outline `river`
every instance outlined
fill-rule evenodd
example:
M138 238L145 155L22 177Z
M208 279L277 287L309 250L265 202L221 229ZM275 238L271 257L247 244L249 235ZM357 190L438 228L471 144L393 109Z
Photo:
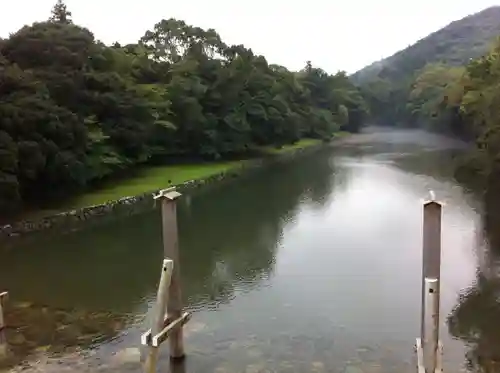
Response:
M452 178L451 155L459 151L454 141L420 131L377 131L351 137L342 143L289 163L272 166L247 176L183 197L179 204L180 243L183 290L187 307L193 311L193 318L186 327L186 373L280 372L398 373L415 371L414 343L419 331L421 258L422 200L431 188L445 205L443 210L441 327L445 372L477 371L496 357L487 355L500 340L498 324L496 259L489 249L483 226L481 203L473 193L468 193ZM87 310L104 310L128 316L115 335L95 342L85 367L125 348L137 346L142 332L148 328L162 257L160 214L158 208L65 235L41 237L34 243L19 243L0 255L0 288L8 288L13 298L59 307L74 307ZM163 351L161 365L166 370L168 352ZM119 370L139 371L140 367L129 365Z

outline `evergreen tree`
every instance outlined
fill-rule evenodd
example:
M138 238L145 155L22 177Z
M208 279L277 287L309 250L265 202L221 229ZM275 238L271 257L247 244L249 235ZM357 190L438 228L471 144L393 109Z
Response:
M68 24L72 23L71 16L71 12L67 10L67 7L63 0L58 0L56 4L54 6L51 12L51 14L50 21L56 23Z

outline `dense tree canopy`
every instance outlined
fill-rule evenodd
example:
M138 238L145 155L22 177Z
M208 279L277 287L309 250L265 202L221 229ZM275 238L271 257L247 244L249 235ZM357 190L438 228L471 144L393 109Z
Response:
M458 176L466 175L470 181L473 174L476 185L483 187L493 187L496 191L500 181L500 37L487 55L470 61L465 67L448 66L443 64L435 64L427 65L417 77L411 88L410 99L407 106L416 119L430 128L461 136L468 140L475 140L476 150L467 155L465 161L460 166Z
M90 31L73 23L64 3L59 0L53 9L51 18L47 21L26 26L0 42L0 212L14 212L29 202L39 200L52 193L60 194L72 191L150 160L189 157L216 158L246 153L262 145L278 146L295 142L304 137L328 139L338 130L358 131L363 122L366 111L361 95L343 71L332 76L309 62L300 72L291 72L284 67L271 64L242 45L226 45L214 29L205 30L175 19L161 20L136 43L124 46L119 45L107 46L96 40Z
M418 127L457 136L469 141L475 141L476 149L465 156L458 163L457 177L480 188L495 186L496 189L500 184L500 39L494 40L500 33L500 7L492 7L453 23L386 59L373 64L350 77L358 85L370 111L370 121L384 125Z
M463 66L472 58L477 58L487 52L496 36L500 35L500 7L496 6L487 9L454 22L389 57L364 68L351 76L352 81L359 86L368 105L371 113L370 120L377 124L393 126L421 126L422 124L415 112L415 107L407 105L408 101L412 101L410 94L416 78L427 65ZM438 70L434 69L434 77L440 79Z

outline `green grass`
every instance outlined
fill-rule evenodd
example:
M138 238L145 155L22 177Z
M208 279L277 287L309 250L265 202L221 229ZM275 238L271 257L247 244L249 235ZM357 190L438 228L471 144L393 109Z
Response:
M24 219L35 219L52 214L104 203L129 196L134 196L180 184L190 180L201 179L236 168L241 167L246 160L238 160L234 161L227 161L157 166L147 166L134 171L130 177L115 180L111 180L104 185L95 188L68 200L56 207L39 209L26 212ZM320 144L322 140L312 139L303 139L294 144L286 145L279 149L272 146L263 147L259 149L262 155L278 155L293 151L298 149ZM343 133L339 133L334 136L339 137Z
M119 199L128 196L134 196L149 192L151 192L191 180L204 178L216 174L241 166L244 161L228 161L224 162L215 162L195 164L185 164L161 166L154 166L141 169L131 177L124 180L118 180L112 184L103 187L96 190L87 192L73 199L70 203L71 208L79 208L87 206L100 204Z
M90 191L76 197L70 201L67 207L73 209L100 204L119 199L128 196L133 196L154 191L191 180L204 178L242 166L244 160L232 161L211 162L195 164L183 164L162 166L146 167L134 173L134 175L124 180L118 180L98 189ZM272 147L264 147L261 149L264 154L282 154L299 149L319 144L322 140L312 139L303 139L292 145L286 145L279 149Z
M294 144L286 145L280 148L277 148L273 146L269 146L263 147L261 149L264 154L282 154L295 150L311 146L316 145L321 143L321 140L315 139L302 139Z

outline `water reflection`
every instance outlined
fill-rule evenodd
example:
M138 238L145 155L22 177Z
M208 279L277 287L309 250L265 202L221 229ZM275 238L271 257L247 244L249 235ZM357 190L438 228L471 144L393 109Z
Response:
M273 166L248 177L188 196L179 203L179 216L183 293L188 307L194 309L212 309L228 303L238 292L247 292L267 284L273 275L276 251L280 244L285 226L293 225L299 203L307 199L320 203L330 193L333 174L329 156L311 158L307 156L293 163ZM133 319L121 327L128 328L135 323L135 332L144 326L144 319L156 293L159 266L162 256L160 209L152 209L145 213L59 237L50 236L42 237L35 243L22 243L2 253L0 264L0 288L9 290L14 300L24 300L53 307L77 308L87 310L107 310L119 315L133 315Z
M331 165L327 157L314 158L314 168L307 165L313 160L309 158L302 159L292 164L280 165L264 170L256 177L251 176L232 185L225 185L217 189L199 193L192 197L189 205L183 204L179 210L181 250L181 263L190 263L182 268L183 282L191 305L204 306L208 304L215 306L221 301L227 302L235 291L248 291L256 287L264 285L273 274L274 259L282 238L284 226L294 223L298 205L303 199L310 198L317 202L326 198L331 189Z
M179 213L182 281L186 304L195 311L193 319L186 327L186 343L189 353L186 370L191 373L271 371L276 372L397 372L414 371L412 345L418 332L421 248L421 199L431 189L447 203L443 216L443 311L448 313L455 304L458 291L473 280L475 264L473 231L479 216L464 198L463 190L452 179L447 168L448 146L438 152L430 151L439 146L439 138L412 133L411 138L420 140L412 144L408 136L383 134L386 143L368 142L332 149L282 165L276 165L243 178L203 190L181 199ZM159 211L151 209L146 213L61 237L47 237L35 245L26 244L6 253L0 264L0 286L9 288L14 296L52 304L133 314L136 318L125 325L119 335L93 350L103 361L118 350L137 345L140 334L146 327L156 289L162 252ZM462 343L454 347L443 329L448 371L456 371L463 358ZM164 349L159 370L169 370L168 354Z
M458 303L448 318L449 333L467 343L466 361L467 368L472 372L491 373L500 373L500 232L498 228L500 224L500 201L491 187L485 194L484 233L484 242L478 248L479 263L475 283L460 295Z

